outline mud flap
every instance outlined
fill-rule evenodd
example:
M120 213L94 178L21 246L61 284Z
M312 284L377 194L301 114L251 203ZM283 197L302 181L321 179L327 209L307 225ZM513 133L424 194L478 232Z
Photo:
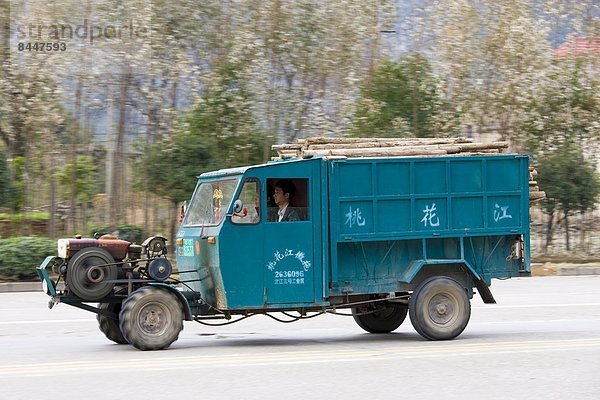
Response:
M482 299L485 304L496 304L496 302L489 288L483 280L479 279L478 280L474 280L478 291Z

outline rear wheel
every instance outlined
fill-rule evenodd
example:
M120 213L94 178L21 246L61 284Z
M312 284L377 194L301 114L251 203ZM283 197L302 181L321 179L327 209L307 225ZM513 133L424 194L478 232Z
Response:
M179 300L171 293L164 289L150 286L145 286L135 291L124 301L120 314L120 328L125 339L135 347L141 350L155 350L168 348L177 338L183 327L183 312Z
M465 288L454 279L446 277L432 277L422 282L413 293L409 302L409 314L413 326L420 335L429 340L446 340L454 338L460 334L467 326L470 316L471 307Z
M398 306L381 307L375 311L370 313L368 309L364 308L353 308L352 311L353 317L357 324L366 331L372 333L388 333L393 331L401 325L405 319L408 311L407 307L403 305L396 305Z
M128 344L127 340L124 337L120 329L118 320L102 314L97 314L97 320L99 324L99 328L104 334L108 339L118 344ZM98 306L100 310L116 314L117 318L119 315L119 313L122 307L122 303L102 303Z

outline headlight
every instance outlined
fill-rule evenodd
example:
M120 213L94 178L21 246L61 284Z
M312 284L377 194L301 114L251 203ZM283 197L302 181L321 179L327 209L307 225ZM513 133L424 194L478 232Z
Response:
M50 289L49 285L46 279L43 279L42 282L42 289L47 295L52 296L53 294ZM51 284L54 292L55 295L56 291L56 287L54 283L55 282L50 281L50 286Z
M57 245L57 254L59 258L66 259L68 254L70 240L68 239L59 239Z
M49 295L50 295L50 293L48 285L45 279L43 280L42 281L42 288L43 292Z

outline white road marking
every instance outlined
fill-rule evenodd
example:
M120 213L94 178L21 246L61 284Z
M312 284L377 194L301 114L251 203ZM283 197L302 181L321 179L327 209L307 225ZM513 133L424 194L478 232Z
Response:
M600 306L600 303L573 303L567 304L564 303L560 304L539 304L517 305L500 305L496 304L482 305L472 306L473 309L487 309L491 310L496 309L505 309L528 308L543 308L566 307L593 307Z
M70 323L87 322L96 321L96 319L59 319L57 320L25 320L21 321L17 320L9 321L0 321L0 325L9 325L30 324L38 324L61 323Z
M0 368L0 376L53 376L67 374L108 372L118 370L133 371L196 369L203 368L311 364L359 361L363 362L396 359L408 359L459 356L478 356L492 354L505 354L566 351L577 348L600 349L600 337L596 338L526 341L516 342L512 341L479 343L439 342L428 342L418 346L397 346L385 348L350 350L346 349L321 351L286 351L262 353L245 353L162 357L150 358L156 353L151 353L145 358L86 360L16 364Z

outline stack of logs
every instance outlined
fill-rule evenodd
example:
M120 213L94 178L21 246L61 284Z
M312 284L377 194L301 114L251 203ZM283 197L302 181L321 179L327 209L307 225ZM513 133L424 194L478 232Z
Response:
M475 143L472 139L466 138L342 138L312 137L304 139L299 139L297 143L274 145L272 149L278 151L278 157L273 157L273 160L281 160L295 158L309 158L315 156L323 156L334 157L338 156L353 157L421 157L485 155L500 154L503 150L508 148L508 142ZM537 172L534 168L530 167L529 172L530 202L541 200L545 197L545 193L539 190L536 180Z
M529 183L530 199L530 203L533 203L543 199L546 197L545 192L540 190L536 180L538 173L533 166L529 166Z

